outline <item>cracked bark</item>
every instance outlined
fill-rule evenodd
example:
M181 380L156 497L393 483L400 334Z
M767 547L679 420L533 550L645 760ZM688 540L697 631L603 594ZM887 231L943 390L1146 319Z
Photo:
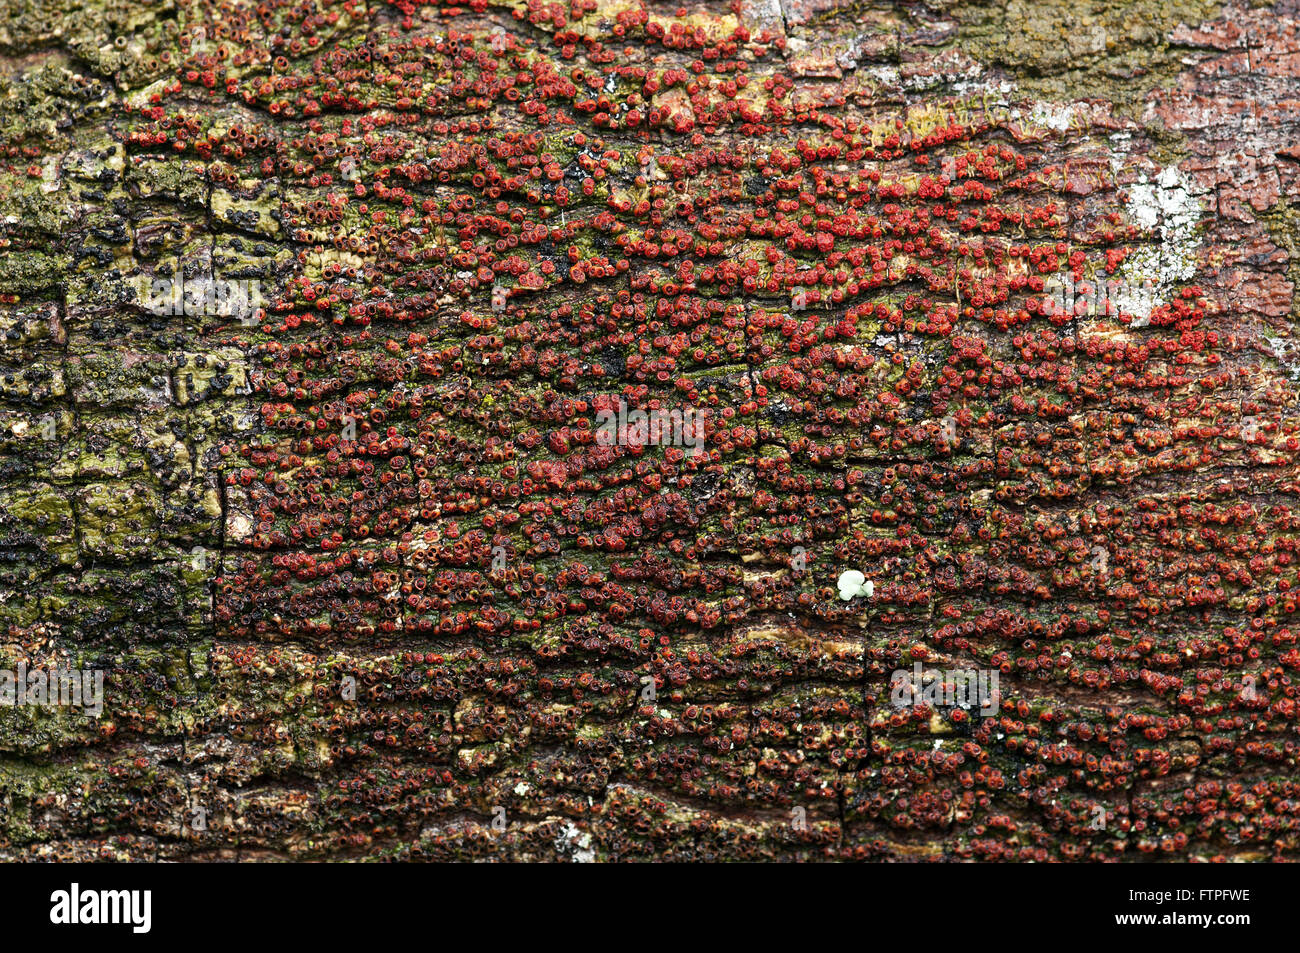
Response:
M788 3L409 6L355 3L245 6L183 0L11 6L0 14L0 240L0 663L103 669L106 712L0 706L0 856L29 858L836 859L1294 859L1294 783L1295 317L1300 12L1294 3ZM711 411L709 461L670 460L662 447L604 455L585 439L600 395ZM918 660L935 669L1000 669L1001 712L988 718L893 705L891 675ZM1077 252L1082 274L1152 282L1160 309L1054 320L1030 305ZM247 325L220 313L158 314L141 297L176 262L184 279L257 281L267 308ZM855 567L876 583L871 602L838 600L834 580ZM955 449L938 437L947 419L960 429Z

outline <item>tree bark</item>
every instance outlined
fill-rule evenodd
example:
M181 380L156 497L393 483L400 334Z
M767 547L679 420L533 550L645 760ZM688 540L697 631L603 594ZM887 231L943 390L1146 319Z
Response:
M0 709L0 857L49 859L956 860L1296 859L1296 799L1297 299L1300 7L1294 2L691 2L261 2L17 4L0 14L0 578L1 670L102 672L102 704L51 705L17 685Z

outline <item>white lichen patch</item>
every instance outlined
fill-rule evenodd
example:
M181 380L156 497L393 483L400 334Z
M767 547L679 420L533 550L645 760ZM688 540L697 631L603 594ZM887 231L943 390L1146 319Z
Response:
M595 851L591 848L592 838L590 833L581 831L571 822L567 822L560 838L556 842L556 850L563 854L567 854L573 863L593 863L595 859Z
M936 60L936 66L948 66L934 74L926 73L911 76L903 79L903 88L909 92L927 91L941 84L956 88L964 85L968 87L982 82L986 73L983 67L973 61L968 62L963 60L944 64Z
M1116 309L1130 318L1133 327L1146 325L1153 309L1168 299L1178 284L1191 280L1196 274L1197 254L1201 241L1196 230L1203 210L1189 179L1174 165L1164 170L1153 183L1144 175L1131 188L1126 210L1130 221L1157 237L1156 243L1135 249L1119 268L1117 288L1110 298Z
M863 74L883 85L892 87L900 84L901 78L898 68L891 66L872 66L863 70ZM853 69L857 66L857 60L853 60Z
M968 98L973 99L976 94L980 95L983 101L980 105L998 106L1005 107L1009 105L1011 95L1016 89L1014 84L1005 80L995 80L984 74L974 79L956 81L952 87L952 94L959 99ZM1013 110L1010 118L1017 118L1019 114Z
M1300 353L1292 341L1279 337L1266 337L1265 341L1272 350L1274 357L1287 369L1289 381L1300 382Z
M1030 113L1030 119L1034 124L1048 128L1058 132L1066 132L1077 117L1074 104L1064 104L1043 101L1034 103Z
M1133 137L1131 132L1121 131L1112 134L1107 137L1110 144L1109 157L1110 168L1113 176L1118 176L1123 168L1125 156L1129 154L1131 141Z
M863 573L857 570L850 569L842 573L839 577L837 583L840 598L847 602L858 596L872 597L874 593L874 582L866 579Z

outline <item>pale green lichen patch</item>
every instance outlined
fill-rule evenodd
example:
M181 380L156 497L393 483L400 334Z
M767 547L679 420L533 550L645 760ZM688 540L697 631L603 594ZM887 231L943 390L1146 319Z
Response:
M1006 69L1026 96L1054 101L1105 100L1119 113L1134 115L1150 89L1169 81L1183 69L1184 52L1170 37L1179 24L1196 24L1216 17L1219 5L1213 2L1168 3L1157 0L1085 0L1081 2L1013 0L1006 4L987 7L962 4L952 10L961 22L959 45L981 63Z

